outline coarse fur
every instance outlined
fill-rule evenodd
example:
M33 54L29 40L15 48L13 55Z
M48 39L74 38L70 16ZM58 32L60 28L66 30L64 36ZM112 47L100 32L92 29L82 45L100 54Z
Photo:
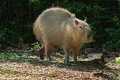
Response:
M63 49L65 53L65 59L64 61L66 65L69 61L69 56L71 52L74 56L74 59L76 62L77 58L78 54L79 56L79 51L82 44L87 43L92 41L92 37L88 37L88 36L91 31L91 30L88 24L84 21L80 20L73 15L75 14L73 14L67 10L62 8L54 7L56 8L50 8L44 11L39 15L34 24L33 31L35 35L37 40L41 41L45 48L45 54L49 57L47 58L51 59L50 56L53 51L57 48L63 48Z

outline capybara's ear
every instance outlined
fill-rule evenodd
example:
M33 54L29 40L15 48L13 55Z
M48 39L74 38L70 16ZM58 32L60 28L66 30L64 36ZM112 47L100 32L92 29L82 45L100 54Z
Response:
M87 17L85 17L83 21L86 22L87 22Z
M79 19L76 18L74 21L74 27L78 28L82 28L81 29L83 28L82 25L82 24Z
M77 19L75 19L74 23L75 21L75 25L76 27L79 23Z

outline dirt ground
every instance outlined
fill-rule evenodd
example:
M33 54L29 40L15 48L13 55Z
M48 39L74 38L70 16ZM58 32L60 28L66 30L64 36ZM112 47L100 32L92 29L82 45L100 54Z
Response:
M70 64L72 65L67 66L62 63L63 62L54 61L50 62L46 61L36 61L34 60L30 62L22 62L6 61L8 62L1 61L0 64L0 80L120 80L118 77L120 77L120 65L116 65L109 63L105 66L104 64L104 66L97 63L92 62L94 61L88 62L78 62L77 64L73 63Z
M64 65L63 57L65 56L61 55L58 55L54 57L51 57L55 60L51 61L43 60L44 61L39 60L39 57L30 55L31 56L25 57L22 53L23 57L18 60L11 60L3 61L5 60L0 60L0 80L120 80L120 65L115 63L111 61L108 63L104 65L96 62L97 61L79 61L76 63L75 64L72 60L70 64L71 65ZM11 58L12 58L13 54L14 53L11 53L11 57L9 55L7 56Z

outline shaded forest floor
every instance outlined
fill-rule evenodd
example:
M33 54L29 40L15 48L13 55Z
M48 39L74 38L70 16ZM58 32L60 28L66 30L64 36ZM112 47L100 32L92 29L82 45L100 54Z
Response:
M27 53L17 53L11 52L3 53L4 52L0 53L0 80L120 80L120 65L118 64L116 64L112 61L106 64L107 65L102 65L93 61L80 61L76 63L75 64L72 60L71 63L69 66L64 65L63 60L63 55L62 55L59 57L52 57L56 60L50 62L46 60L42 61L40 61L38 57Z

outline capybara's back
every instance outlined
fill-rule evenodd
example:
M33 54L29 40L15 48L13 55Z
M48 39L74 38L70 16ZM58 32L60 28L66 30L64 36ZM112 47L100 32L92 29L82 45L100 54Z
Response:
M60 46L61 45L64 38L64 33L66 25L67 24L69 23L69 26L71 24L69 20L70 20L70 17L71 19L73 15L68 11L62 8L51 8L46 10L38 17L40 17L40 21L39 24L40 22L40 27L43 33L43 40L48 41L50 41L48 42L53 44L51 45Z

